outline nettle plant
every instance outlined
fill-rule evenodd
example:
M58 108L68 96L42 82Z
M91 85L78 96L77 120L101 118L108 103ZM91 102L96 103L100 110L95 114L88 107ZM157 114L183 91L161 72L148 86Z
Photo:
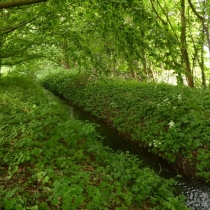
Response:
M56 74L46 77L43 83L46 87L68 99L77 105L99 118L104 119L118 129L122 133L129 135L132 140L137 141L151 151L161 156L171 162L175 162L179 155L184 161L188 160L189 162L196 171L196 176L209 180L209 164L208 160L209 154L208 149L210 145L210 121L209 117L210 109L210 91L201 89L192 89L182 86L177 87L172 85L162 84L147 83L132 81L125 81L112 79L84 82L81 78L70 73L66 73L59 78ZM56 82L51 82L56 79Z

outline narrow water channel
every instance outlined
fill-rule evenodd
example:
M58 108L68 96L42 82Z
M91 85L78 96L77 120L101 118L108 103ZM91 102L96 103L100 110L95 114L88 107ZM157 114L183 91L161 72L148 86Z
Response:
M97 130L100 135L104 137L103 144L110 147L114 150L128 151L133 154L137 155L140 160L142 161L143 165L152 169L162 177L167 179L170 178L176 178L177 172L165 161L155 156L148 152L144 149L136 146L129 141L127 141L121 136L119 134L115 129L109 127L104 123L98 120L90 115L71 105L70 106L70 114L76 119L84 121L88 120L88 121L93 123L97 125ZM187 177L183 177L178 180L177 186L175 186L178 194L184 194L186 198L186 204L193 210L210 210L210 184L206 184L197 180Z

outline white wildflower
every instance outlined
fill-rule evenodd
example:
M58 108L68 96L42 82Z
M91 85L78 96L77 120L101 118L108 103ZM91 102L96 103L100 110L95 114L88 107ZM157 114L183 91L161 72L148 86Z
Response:
M170 121L169 124L169 128L171 128L175 126L175 123L172 121Z
M160 144L162 143L157 140L153 140L153 144L156 148L157 147L160 145L162 145Z
M182 100L182 97L180 93L178 96L179 101L181 98Z

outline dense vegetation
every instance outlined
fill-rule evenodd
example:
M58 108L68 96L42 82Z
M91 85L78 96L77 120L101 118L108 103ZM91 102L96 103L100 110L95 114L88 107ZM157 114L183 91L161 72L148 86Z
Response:
M42 210L53 209L71 210L80 209L121 209L166 209L170 210L179 209L186 209L182 198L175 197L171 188L174 183L172 180L166 181L147 168L142 168L139 160L134 156L127 153L118 152L114 153L110 148L104 148L100 142L100 138L96 132L93 125L87 122L81 122L71 118L68 109L57 100L49 93L29 79L17 76L10 76L0 78L0 150L1 165L0 168L0 209L38 209Z
M165 197L169 185L166 181L162 189L159 184L164 181L147 169L139 169L135 157L123 153L118 154L102 147L92 125L70 119L65 109L40 87L27 79L15 77L1 78L2 74L7 71L15 72L35 78L37 73L41 69L46 72L53 69L62 68L69 71L73 69L79 70L82 75L78 78L74 75L66 75L63 71L51 77L46 77L43 83L49 89L75 103L94 115L114 125L118 130L129 138L168 160L177 164L186 172L206 180L210 180L209 145L209 91L202 91L210 86L210 43L209 28L210 0L185 0L175 1L153 0L20 0L0 0L0 104L2 108L0 114L0 142L1 146L0 157L2 161L0 175L1 179L0 208L13 209L39 209L60 208L84 209L92 207L96 209L115 208L135 208L139 205L170 209L181 209L173 195ZM148 84L146 82L170 81L181 87L174 87L166 85ZM194 90L184 88L183 84L190 87L200 89ZM70 194L72 207L68 207ZM117 79L136 80L123 82ZM117 164L122 161L122 165Z
M106 80L92 81L85 80L86 76L63 71L46 77L43 81L44 86L55 93L69 100L73 103L81 107L86 111L97 117L102 119L110 123L129 138L140 143L142 145L149 148L149 150L161 156L169 161L178 164L188 175L200 177L210 182L210 165L209 160L210 154L209 150L210 144L210 121L209 117L210 109L210 92L199 89L192 89L183 86L179 87L164 84L146 83L141 83L133 81L111 80Z

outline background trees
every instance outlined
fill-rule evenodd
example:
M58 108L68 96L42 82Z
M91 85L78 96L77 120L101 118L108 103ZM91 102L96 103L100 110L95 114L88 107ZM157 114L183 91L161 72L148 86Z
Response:
M162 0L138 1L139 0L125 1L116 0L114 1L76 1L72 0L52 1L24 1L18 0L15 7L0 10L1 21L0 34L0 55L1 65L17 65L30 60L46 60L51 61L67 69L78 67L83 70L96 74L106 73L112 76L126 75L131 78L142 80L152 80L156 81L157 76L168 70L173 70L179 84L186 80L189 87L200 86L206 87L208 78L207 57L207 51L204 49L209 49L210 44L209 37L209 12L210 8L209 3L205 0L199 2L192 0L175 0L170 2L166 2ZM11 2L0 2L0 8L7 3L7 5L12 3ZM39 3L27 5L28 2ZM26 5L16 6L22 2Z

